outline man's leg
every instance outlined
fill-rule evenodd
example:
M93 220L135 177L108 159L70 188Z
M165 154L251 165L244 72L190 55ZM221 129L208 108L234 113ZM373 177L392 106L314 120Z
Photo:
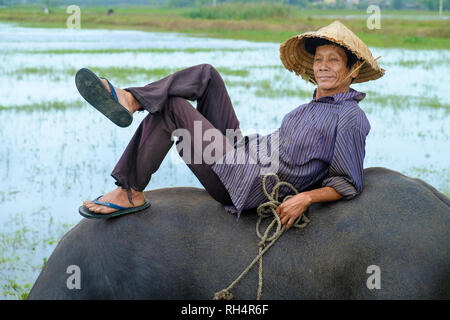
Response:
M150 181L151 177L158 169L173 144L172 135L178 129L184 129L190 136L189 150L184 149L180 150L180 146L186 147L187 143L181 140L177 141L178 150L183 159L205 188L215 199L221 202L220 195L226 191L218 177L210 167L213 162L220 158L225 152L233 147L223 135L200 113L188 102L182 98L174 97L169 99L168 104L160 114L149 114L142 122L113 171L112 176L118 181L115 183L126 189L130 188L140 191L144 190ZM221 146L222 154L215 154L206 163L202 152L212 142L203 140L204 133L209 130L216 131L216 136L220 137L221 141L213 141ZM201 130L195 135L195 123Z
M226 135L226 129L232 129L237 130L240 126L223 80L221 76L215 68L208 64L201 64L184 69L174 73L158 81L149 84L143 87L132 87L124 89L132 94L144 109L153 114L161 112L166 105L169 97L179 97L193 101L197 101L197 110L216 128Z
M143 191L150 181L151 177L158 169L173 144L172 133L179 129L184 129L190 136L189 150L186 149L187 143L182 140L177 141L178 150L183 159L202 184L207 192L216 200L224 204L232 204L230 196L220 180L211 168L211 164L221 157L225 152L233 147L225 136L217 129L199 112L188 102L182 98L174 97L169 99L168 104L161 113L148 115L141 123L113 171L112 176L117 180L116 184L121 186L98 200L108 202L127 207L126 201L125 190L129 189L141 196ZM212 132L215 130L215 137L219 137L219 141L214 141L219 147L217 152L206 163L203 152L211 142L201 139L207 131ZM115 210L88 202L84 204L91 211L102 213L108 213ZM195 135L195 126L202 129Z
M208 123L202 126L203 131L216 127L225 135L227 129L236 130L240 136L239 124L223 81L219 73L210 65L204 64L185 69L144 87L128 88L124 90L132 93L134 103L154 114L146 117L141 124L112 173L113 177L117 180L116 184L121 187L101 198L100 201L113 202L118 197L117 193L122 193L121 197L125 202L124 190L131 190L139 201L143 196L142 191L150 180L151 176L158 168L172 145L171 134L177 128L189 127L192 133L194 120ZM197 177L208 192L218 201L225 204L230 204L231 200L220 180L212 170L208 164L189 161L188 166ZM195 111L189 103L183 99L169 102L170 98L177 95L190 99L197 99L197 110L202 114L201 118L197 112L192 118L187 115ZM89 202L90 210L94 209L104 213L111 212L109 208L102 208L96 207ZM184 123L178 122L174 119L185 119ZM173 110L183 111L176 116ZM168 108L172 112L163 112ZM208 143L202 141L203 147ZM149 144L150 136L153 143ZM224 146L223 152L227 151ZM169 113L173 115L168 118Z

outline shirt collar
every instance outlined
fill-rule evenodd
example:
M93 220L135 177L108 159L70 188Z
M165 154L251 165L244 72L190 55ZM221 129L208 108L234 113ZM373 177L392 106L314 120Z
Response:
M352 88L349 88L349 91L345 92L338 93L330 96L324 96L318 99L315 99L317 88L314 90L313 97L313 102L319 102L332 103L337 104L343 101L350 100L354 100L358 102L364 99L366 95L366 93L357 91Z

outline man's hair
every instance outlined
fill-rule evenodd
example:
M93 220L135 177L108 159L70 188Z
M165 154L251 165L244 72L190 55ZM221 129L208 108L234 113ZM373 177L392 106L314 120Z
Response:
M316 50L317 46L328 45L333 45L339 47L343 49L347 57L347 69L350 69L358 59L355 54L354 54L349 50L346 48L338 44L323 38L306 38L304 43L306 51L310 52L314 57Z

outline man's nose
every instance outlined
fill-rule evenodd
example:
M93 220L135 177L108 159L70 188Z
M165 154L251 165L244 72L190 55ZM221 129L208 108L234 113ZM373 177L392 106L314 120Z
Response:
M328 63L325 59L323 62L322 60L319 64L319 70L321 71L328 70L329 66L328 67Z

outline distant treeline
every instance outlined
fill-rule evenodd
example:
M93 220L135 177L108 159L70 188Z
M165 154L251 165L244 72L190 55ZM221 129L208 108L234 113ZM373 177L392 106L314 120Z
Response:
M0 0L0 6L11 6L32 4L33 5L41 5L44 7L56 7L74 4L81 6L140 6L175 7L199 7L217 5L225 3L271 3L292 5L307 9L334 9L365 9L371 4L377 5L382 9L406 9L439 10L440 0L127 0L33 0ZM450 0L442 0L443 4L443 10L450 10Z
M292 5L301 7L307 9L360 9L365 9L372 4L377 5L382 9L391 9L389 10L405 9L439 10L439 4L440 0L333 0L262 0L183 0L149 0L149 3L156 4L164 3L168 6L179 7L191 7L211 5L215 2L216 4L227 3L272 3ZM443 0L443 10L447 10L450 9L450 0Z

